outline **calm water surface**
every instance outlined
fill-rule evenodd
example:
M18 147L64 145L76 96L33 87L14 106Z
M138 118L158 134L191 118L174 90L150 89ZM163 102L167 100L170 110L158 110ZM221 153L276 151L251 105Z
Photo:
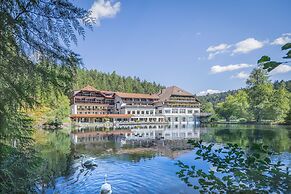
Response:
M201 161L194 161L195 155L191 147L187 142L188 139L201 139L206 142L213 142L219 146L226 143L236 143L243 147L249 146L254 143L263 143L270 146L271 149L280 153L272 159L276 160L280 159L289 166L291 166L291 131L290 127L278 126L263 126L223 125L204 127L196 127L189 125L155 126L148 125L146 126L133 126L113 129L95 128L82 128L72 129L71 133L61 131L55 132L40 132L39 136L47 140L38 143L37 147L41 152L43 158L48 162L42 171L43 178L42 182L38 184L39 192L52 193L99 193L101 185L104 183L104 175L108 174L108 182L113 186L113 193L168 193L195 193L196 191L190 188L177 177L176 173L180 169L174 164L179 160L202 169L208 170L209 166L205 163ZM89 169L81 164L90 159L99 166Z

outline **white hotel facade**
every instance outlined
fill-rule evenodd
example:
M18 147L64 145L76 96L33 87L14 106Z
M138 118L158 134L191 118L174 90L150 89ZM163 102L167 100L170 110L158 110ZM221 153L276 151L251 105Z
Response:
M194 95L175 86L169 87L156 94L125 93L121 92L100 91L90 86L87 86L79 91L75 91L71 99L72 114L71 115L72 121L78 123L92 123L108 121L127 124L132 123L132 124L155 123L188 123L190 124L195 122L194 115L200 113L200 103ZM87 108L90 107L94 107L95 111L84 109L83 107ZM82 107L80 108L75 107Z
M159 97L159 101L155 104L157 113L165 116L167 122L172 123L195 123L195 118L194 120L195 114L200 114L200 103L194 95L190 93L175 86L173 86L162 90L160 94L158 95Z

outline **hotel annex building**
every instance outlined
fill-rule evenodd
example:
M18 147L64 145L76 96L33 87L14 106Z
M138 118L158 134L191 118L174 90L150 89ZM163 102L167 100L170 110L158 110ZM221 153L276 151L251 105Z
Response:
M80 90L74 91L70 99L71 107L71 118L74 124L90 124L107 122L111 122L115 124L144 124L151 123L149 124L172 123L188 123L190 124L195 122L195 115L200 115L200 103L194 95L175 86L169 87L160 91L158 94L152 94L130 93L106 91L97 90L93 87L88 85Z

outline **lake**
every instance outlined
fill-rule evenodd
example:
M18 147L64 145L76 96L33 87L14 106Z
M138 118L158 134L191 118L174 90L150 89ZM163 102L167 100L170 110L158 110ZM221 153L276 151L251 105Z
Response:
M262 143L269 146L272 150L278 153L273 159L283 161L287 166L291 167L291 128L286 126L229 125L200 126L186 125L144 125L142 126L125 126L113 129L107 128L89 127L66 129L52 132L44 131L37 132L38 141L35 148L41 152L41 156L45 162L43 168L39 173L43 178L37 185L39 193L43 192L48 193L99 193L101 185L104 183L104 177L106 173L108 177L107 180L112 185L113 193L158 193L162 194L177 193L198 193L188 186L180 180L176 174L180 170L176 164L178 160L208 171L209 165L202 161L194 161L195 155L191 145L187 143L188 139L196 139L214 143L218 146L228 143L235 143L244 148L255 143ZM90 160L95 163L98 167L87 168L82 165L86 160Z

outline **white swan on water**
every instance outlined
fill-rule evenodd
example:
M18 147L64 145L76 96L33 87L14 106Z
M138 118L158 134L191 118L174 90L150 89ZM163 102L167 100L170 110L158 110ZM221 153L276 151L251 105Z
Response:
M112 189L110 184L108 183L107 182L107 174L105 174L104 180L104 184L102 185L100 190L100 194L112 194Z

